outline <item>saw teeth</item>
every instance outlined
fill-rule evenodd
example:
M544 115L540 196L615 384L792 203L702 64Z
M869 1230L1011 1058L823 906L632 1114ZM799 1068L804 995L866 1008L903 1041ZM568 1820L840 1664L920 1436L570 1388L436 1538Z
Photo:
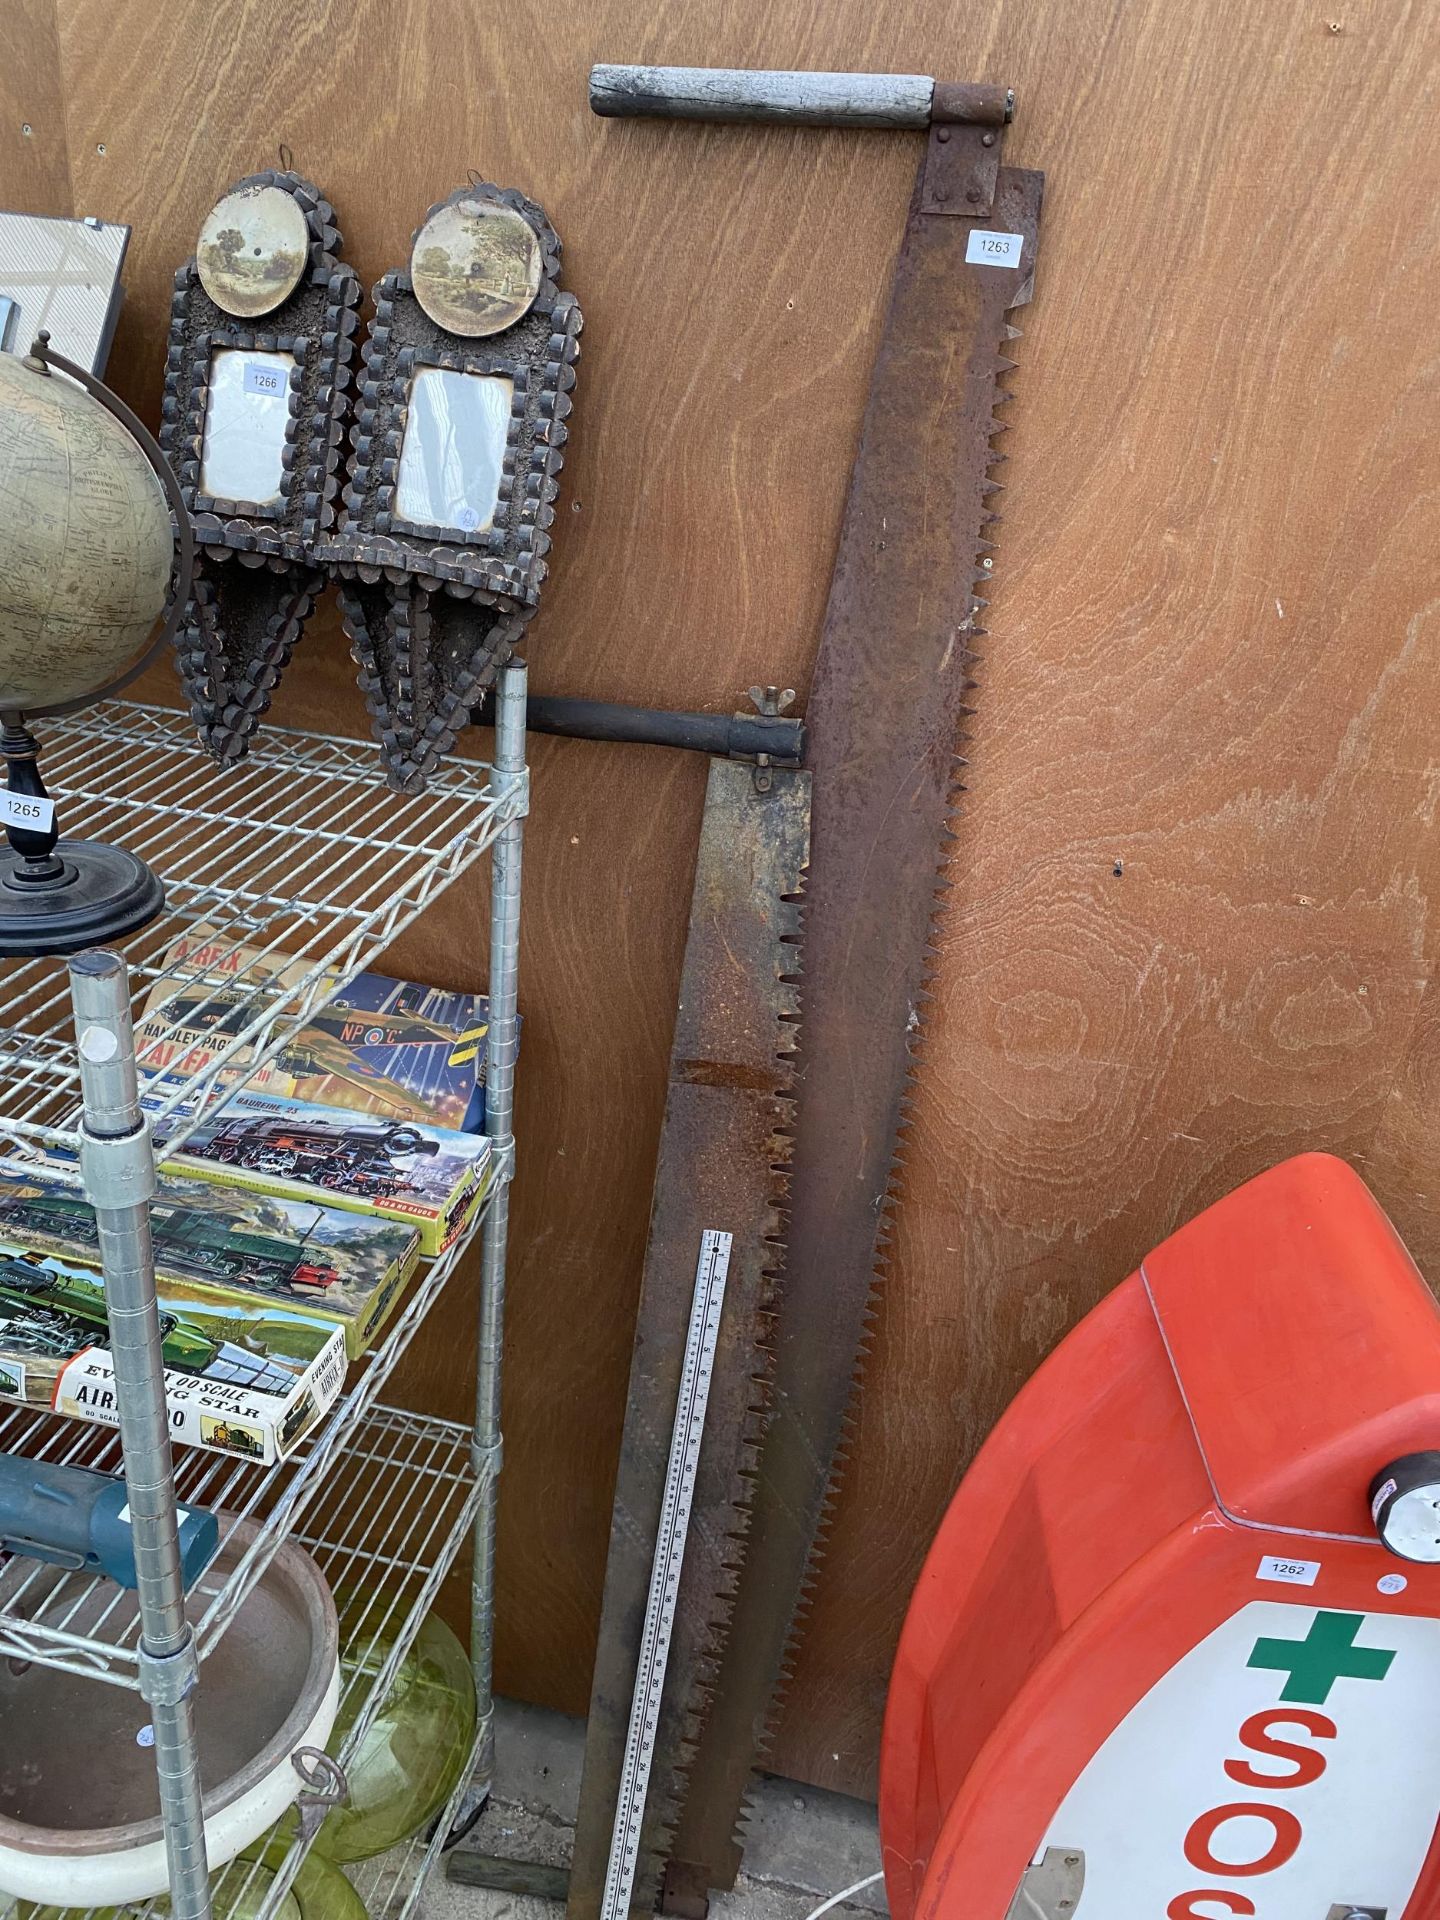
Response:
M858 1433L854 1399L878 1332L880 1296L892 1268L896 1212L902 1195L893 1177L887 1185L878 1220L874 1272L862 1314L851 1398L840 1423L839 1438L821 1502L807 1565L779 1669L779 1678L760 1729L753 1766L758 1769L772 1748L796 1668L803 1631L813 1610L818 1570L834 1520L839 1488ZM954 802L967 790L958 781L951 791L952 805L945 824L936 873L936 903L931 916L931 934L936 930L942 908L941 895L950 893L955 883L948 876L958 838L948 824L958 810ZM754 1801L748 1789L742 1800L733 1838L743 1849L754 1814ZM918 1061L927 1039L923 1017L906 1034L911 1063ZM1004 483L987 475L979 489L985 499L1004 490ZM989 606L985 598L973 596L971 635L983 639L986 629L973 625L973 615ZM899 1140L892 1161L892 1177L902 1172L905 1142ZM990 449L986 468L1002 466L1008 456ZM987 511L981 526L998 524L1002 516ZM995 543L982 538L976 552L995 551ZM977 569L977 582L991 579L993 569ZM1006 337L1016 339L1022 335L1019 328L1007 324ZM995 422L995 432L1006 431L1008 422ZM909 1071L910 1086L916 1085L914 1064ZM1010 390L1001 389L1000 399L1012 399ZM967 720L975 709L966 707L962 712ZM955 754L956 763L964 766L963 755Z
M925 961L907 1039L908 1065L899 1126L877 1213L874 1249L865 1300L860 1311L849 1400L836 1426L836 1443L816 1508L814 1531L778 1665L776 1685L762 1712L753 1755L751 1780L770 1752L794 1676L801 1637L814 1608L817 1567L833 1530L839 1481L858 1441L858 1395L864 1368L878 1335L880 1294L891 1273L897 1213L905 1188L914 1114L915 1067L928 1040L925 1015L940 957L936 943L954 884L949 871L959 839L952 825L965 795L963 756L957 753L940 823ZM995 352L991 404L977 479L971 479L980 507L968 609L958 628L966 641L962 662L975 661L974 643L986 638L987 599L972 589L992 582L994 569L978 564L995 546L987 531L1000 523L998 495L1005 485L996 475L1007 459L992 443L1008 430L1008 422L996 412L1014 396L1003 382L1018 365L1007 353ZM707 1720L703 1714L696 1717L700 1745L686 1755L681 1788L662 1823L668 1846L681 1831L687 1795ZM750 1785L738 1795L731 1847L745 1845L756 1814ZM785 1053L787 1063L803 1051L805 974L802 970L784 978L800 987L800 1005L789 1035L801 1043ZM732 1645L734 1612L728 1592L721 1600L722 1649ZM759 1480L747 1475L745 1535L751 1532ZM771 1394L777 1355L767 1346L764 1379L767 1400ZM807 872L796 900L801 944L804 934ZM1007 319L1000 330L1002 344L1020 339L1022 330ZM703 1845L718 1855L725 1852L711 1823ZM789 1263L789 1249L782 1234L776 1246L782 1268ZM956 692L967 694L976 690L974 675L967 673ZM715 1670L715 1693L724 1687L724 1653ZM964 698L958 702L963 726L974 710ZM783 1314L786 1289L782 1278L774 1297ZM721 1871L726 1863L721 1858L701 1863ZM735 1570L743 1579L744 1553ZM958 576L964 580L964 554ZM741 1699L748 1712L748 1692ZM789 1227L788 1209L781 1216Z

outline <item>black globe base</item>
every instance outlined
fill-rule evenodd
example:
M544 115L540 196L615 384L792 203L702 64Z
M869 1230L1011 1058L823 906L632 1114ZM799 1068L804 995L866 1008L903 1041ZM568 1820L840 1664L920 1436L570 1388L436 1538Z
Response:
M0 957L62 956L127 935L149 924L166 903L163 884L144 862L125 849L97 842L60 839L46 857L6 855L0 842Z

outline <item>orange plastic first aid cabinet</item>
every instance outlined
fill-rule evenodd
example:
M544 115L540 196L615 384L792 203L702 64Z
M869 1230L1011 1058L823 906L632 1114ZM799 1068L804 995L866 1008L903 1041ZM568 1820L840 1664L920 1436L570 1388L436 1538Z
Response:
M1413 1459L1440 1444L1440 1312L1396 1234L1358 1177L1337 1159L1309 1154L1255 1179L1165 1242L1064 1341L1012 1404L961 1485L923 1570L902 1636L889 1697L882 1758L881 1827L891 1916L904 1920L1440 1920L1440 1458Z

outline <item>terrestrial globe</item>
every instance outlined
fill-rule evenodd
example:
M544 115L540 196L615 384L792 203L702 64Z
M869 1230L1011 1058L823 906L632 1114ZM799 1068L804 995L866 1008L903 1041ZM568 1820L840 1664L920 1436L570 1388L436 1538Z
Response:
M0 799L11 855L0 859L0 955L65 953L141 927L158 913L165 900L160 882L138 858L122 848L58 837L28 722L91 704L129 683L165 642L188 595L192 547L188 516L162 454L138 420L85 371L49 352L44 334L26 358L0 352L0 747L9 789ZM177 559L171 512L180 531L179 576L168 625L157 635Z

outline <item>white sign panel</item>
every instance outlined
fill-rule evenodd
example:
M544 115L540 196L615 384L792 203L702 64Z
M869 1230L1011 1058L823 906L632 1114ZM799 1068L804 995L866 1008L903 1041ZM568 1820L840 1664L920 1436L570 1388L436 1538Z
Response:
M1257 1579L1295 1585L1313 1586L1321 1570L1321 1563L1278 1556L1267 1555L1260 1560Z
M472 534L492 527L498 502L513 398L512 379L426 367L417 373L410 389L408 414L400 454L395 505L398 516L406 522Z
M48 831L54 824L55 804L52 799L21 794L0 788L0 824L42 832Z
M1020 264L1023 247L1022 234L993 232L977 228L969 233L965 258L968 263L1016 269Z
M283 458L289 424L290 377L295 364L294 354L223 348L213 353L204 425L200 482L201 491L214 498L239 504L270 505L280 499L284 474Z
M1130 1712L1091 1759L1058 1810L1035 1858L1049 1845L1084 1850L1084 1889L1075 1920L1206 1920L1323 1920L1336 1906L1378 1910L1401 1920L1424 1863L1440 1809L1440 1619L1337 1611L1267 1600L1249 1603L1184 1656Z

